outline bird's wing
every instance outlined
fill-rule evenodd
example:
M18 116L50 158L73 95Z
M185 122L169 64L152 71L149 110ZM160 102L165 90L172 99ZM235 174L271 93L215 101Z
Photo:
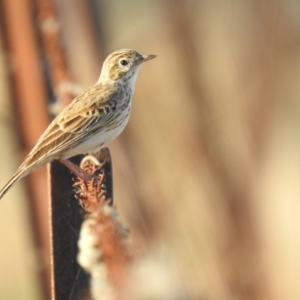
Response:
M28 155L21 167L27 167L47 157L54 157L70 147L74 147L81 141L86 139L95 132L106 126L111 121L117 102L117 91L111 88L99 84L92 87L82 94L74 99L52 122L41 137L39 139L34 147Z

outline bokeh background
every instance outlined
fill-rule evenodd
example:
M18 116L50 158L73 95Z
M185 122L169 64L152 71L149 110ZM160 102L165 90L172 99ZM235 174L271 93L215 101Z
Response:
M137 82L131 119L123 134L109 145L113 158L115 202L122 221L128 228L142 263L129 274L137 282L123 299L202 299L206 300L241 299L300 299L300 47L300 3L292 0L229 0L225 1L185 0L129 0L125 1L111 0L0 0L0 182L3 186L55 114L83 89L93 84L98 78L103 58L112 51L123 48L133 48L144 54L157 54L157 58L142 67ZM41 168L13 188L0 202L0 299L47 299L47 261L49 238L47 234L47 168Z

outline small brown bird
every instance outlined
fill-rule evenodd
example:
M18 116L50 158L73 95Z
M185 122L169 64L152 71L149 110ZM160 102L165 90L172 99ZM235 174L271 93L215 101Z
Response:
M98 82L73 100L69 105L64 108L61 112L51 123L39 139L34 147L9 182L3 188L0 192L0 199L12 186L12 185L38 167L51 161L57 159L65 165L74 173L78 176L85 175L81 169L70 162L67 159L75 155L96 152L105 144L114 139L122 132L128 121L131 109L132 101L136 78L141 64L156 57L156 55L142 55L133 50L123 49L112 53L105 60L103 66Z

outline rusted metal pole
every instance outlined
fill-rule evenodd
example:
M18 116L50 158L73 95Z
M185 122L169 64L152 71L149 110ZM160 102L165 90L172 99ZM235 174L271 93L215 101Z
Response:
M74 196L72 175L68 169L58 161L54 160L51 164L50 171L50 186L51 208L51 221L52 243L52 299L82 299L84 291L87 287L87 277L76 262L78 234L81 223L83 219L83 215L79 206ZM73 163L78 164L83 156L78 156L72 159Z
M11 91L15 116L14 123L20 136L22 151L27 154L49 123L46 85L43 78L43 73L40 62L39 49L38 43L36 37L36 31L31 9L32 5L31 0L0 0L0 16L6 50L10 59L11 81ZM31 214L30 219L35 242L38 249L37 253L41 254L40 260L41 264L39 270L38 277L42 291L43 299L50 299L50 248L48 224L48 214L46 176L46 169L41 167L38 171L31 173L27 179L29 184L27 185L29 194L28 200Z
M52 299L64 299L77 300L87 299L89 292L89 277L82 268L78 265L77 261L79 232L85 213L87 207L92 207L91 203L86 202L86 207L75 198L75 191L82 186L79 185L86 185L90 186L90 191L93 196L100 191L94 187L92 182L77 181L75 187L73 186L75 178L69 170L58 161L54 160L51 164L50 169L50 194L52 206L51 211L52 252ZM100 168L96 166L91 170L91 174L100 174L102 179L101 189L103 189L103 198L112 199L112 171L110 154L108 148L104 148L94 156L100 161ZM79 165L84 156L80 155L71 159L72 163ZM110 205L113 202L109 200Z
M55 5L53 0L32 0L35 4L36 8L39 33L42 44L43 54L45 57L49 77L53 91L54 91L56 100L60 102L60 108L65 106L71 102L76 95L73 94L71 88L73 84L71 81L71 77L68 70L67 61L64 49L61 42L61 29L62 25L56 13Z

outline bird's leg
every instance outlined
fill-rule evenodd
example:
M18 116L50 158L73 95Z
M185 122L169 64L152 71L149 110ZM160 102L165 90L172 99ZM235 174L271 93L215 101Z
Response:
M93 179L94 177L93 175L89 174L82 169L78 166L74 164L70 161L66 159L67 160L59 159L58 159L60 163L61 163L67 167L73 174L84 181L89 181Z

